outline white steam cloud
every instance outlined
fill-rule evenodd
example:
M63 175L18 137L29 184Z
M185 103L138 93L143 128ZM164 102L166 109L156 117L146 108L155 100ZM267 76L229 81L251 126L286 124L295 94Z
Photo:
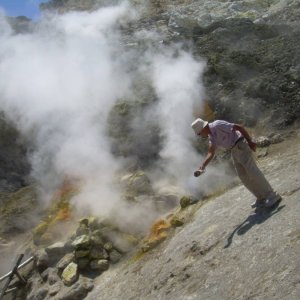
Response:
M188 53L182 52L177 55L160 55L154 59L154 65L153 80L156 91L160 100L156 108L161 127L166 140L164 147L160 154L163 161L163 174L159 175L158 187L161 183L169 185L176 185L181 193L186 193L187 189L191 188L190 183L194 182L193 190L196 188L197 182L191 180L192 170L197 168L200 163L199 153L198 155L192 146L191 141L194 134L190 124L193 119L193 109L197 103L200 104L203 97L203 92L200 80L205 66L204 62L198 62Z
M116 173L122 169L123 160L112 156L110 149L110 141L106 134L107 118L111 109L118 99L130 95L132 80L136 75L132 70L136 69L137 73L143 70L148 72L158 99L150 114L155 117L162 130L165 143L160 153L161 159L152 172L155 187L160 188L166 185L178 186L182 193L196 190L199 182L191 177L193 172L200 162L200 158L191 145L193 134L190 124L193 120L193 109L195 105L200 105L203 94L201 78L205 63L194 60L192 55L175 47L171 49L159 44L155 50L147 48L142 52L127 51L116 24L135 17L135 13L126 3L117 6L102 8L97 11L88 13L84 12L44 16L29 34L14 34L2 15L0 19L0 107L10 119L14 121L18 128L34 145L31 160L33 169L31 174L39 183L45 193L42 197L52 196L53 189L62 181L65 176L80 179L82 192L73 199L79 208L92 208L94 213L109 214L119 209L120 220L130 209L120 201L120 190L115 186ZM146 214L131 208L131 215L149 217L149 204L145 204L147 208ZM138 56L136 61L143 65L133 68L128 66L134 55ZM143 35L149 39L152 35Z
M41 184L46 192L50 190L65 176L75 177L85 181L83 185L83 194L87 186L94 192L109 200L101 204L103 210L107 202L107 210L111 207L110 203L114 202L118 197L116 190L111 187L113 175L119 166L116 160L110 153L108 141L105 135L105 128L107 115L116 100L127 92L130 81L122 65L114 59L114 43L118 41L116 34L112 29L113 25L121 18L130 14L126 5L105 8L92 13L72 13L61 16L49 16L43 19L32 33L13 35L6 24L7 30L1 33L0 60L0 75L2 79L0 83L1 106L8 116L17 123L18 128L34 142L35 150L32 156L33 175ZM87 197L91 202L94 198Z

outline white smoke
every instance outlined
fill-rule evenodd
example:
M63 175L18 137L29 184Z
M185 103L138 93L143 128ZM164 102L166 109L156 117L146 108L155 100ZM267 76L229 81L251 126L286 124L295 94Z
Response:
M115 158L110 154L108 141L105 135L106 118L111 108L119 97L127 93L130 83L130 79L127 75L124 68L114 56L115 46L120 40L113 26L118 20L131 15L127 5L114 6L116 7L104 8L92 13L72 13L60 16L45 16L31 33L25 34L13 34L2 15L1 22L6 25L6 30L2 30L0 39L0 75L2 79L0 83L0 95L1 107L10 118L15 121L20 131L32 140L35 146L32 157L33 175L40 183L44 191L49 192L65 176L75 177L85 181L83 187L92 186L91 190L95 189L111 201L118 198L118 192L110 187L113 176L119 165ZM106 210L103 204L102 209Z
M136 34L136 38L152 40L151 47L144 43L145 50L127 50L116 25L136 17L135 11L125 3L117 6L102 8L94 12L75 12L62 15L46 15L35 25L29 34L14 34L2 15L0 19L0 101L1 107L9 118L14 121L18 128L34 145L31 156L32 168L32 175L42 188L44 200L53 196L53 191L64 178L75 178L81 181L81 191L73 200L80 211L92 208L93 213L109 214L114 213L121 220L128 212L129 208L120 201L121 193L115 184L116 174L122 169L123 161L110 153L110 142L106 133L107 120L109 112L118 99L131 95L132 80L141 72L147 72L152 81L158 100L148 117L154 117L162 130L164 144L160 153L161 159L152 171L152 179L157 189L170 185L177 186L182 194L199 189L197 180L192 177L194 169L198 167L201 159L192 146L193 132L190 125L193 120L193 107L201 105L204 92L201 83L201 78L205 64L194 59L191 54L180 49L180 46L167 47L157 41L161 39L156 33ZM151 219L151 204L146 203L144 215ZM141 215L141 211L131 207L131 213L128 217ZM141 65L131 67L136 62Z
M154 58L153 82L160 101L156 108L161 127L165 138L165 143L160 155L162 159L163 167L162 174L156 174L158 189L160 185L175 185L183 194L191 191L193 181L195 185L193 189L196 189L197 182L191 179L193 169L197 169L200 164L200 157L192 146L191 141L194 135L190 125L193 119L193 110L195 106L202 106L204 92L202 88L201 81L202 74L206 63L197 61L189 53L181 51L175 56L173 51L169 51Z

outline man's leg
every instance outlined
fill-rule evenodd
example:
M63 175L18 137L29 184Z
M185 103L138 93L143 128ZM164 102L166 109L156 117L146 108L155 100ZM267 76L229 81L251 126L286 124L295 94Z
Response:
M245 141L243 141L238 143L232 151L232 155L235 161L243 166L245 171L246 175L243 176L243 180L241 179L245 185L250 191L254 191L253 194L259 199L257 200L263 199L267 199L270 195L275 194L271 186L263 174L258 167L253 157L252 152L248 145Z
M251 184L251 179L248 174L244 166L234 159L233 160L234 164L237 174L244 185L257 199L262 200L263 198L261 194L259 194L258 190L254 188L252 182Z

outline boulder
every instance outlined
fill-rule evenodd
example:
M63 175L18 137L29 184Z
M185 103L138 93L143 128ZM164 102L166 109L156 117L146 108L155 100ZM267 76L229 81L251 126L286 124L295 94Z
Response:
M108 242L104 244L104 249L109 252L113 249L113 244L110 242Z
M78 265L75 263L71 262L64 270L61 277L65 285L69 286L76 282L78 278Z
M62 242L58 242L46 248L45 249L45 250L49 257L50 263L51 265L55 263L59 260L66 254L67 250L64 243Z
M79 270L83 270L87 268L89 264L90 260L88 257L86 257L82 258L77 259L77 262L76 260Z
M98 228L98 230L93 231L91 237L91 241L93 245L98 246L103 246L104 244L104 240L101 232Z
M170 221L171 225L174 227L179 227L184 225L184 221L181 219L175 216L176 217L173 217Z
M257 146L260 147L267 147L272 144L275 144L283 142L284 140L283 136L281 134L273 133L272 133L267 136L261 136L256 139Z
M75 257L76 259L86 257L88 257L90 253L90 250L86 249L88 250L83 249L85 250L75 250Z
M72 253L67 253L57 264L56 266L58 270L62 272L66 267L68 265L74 260L74 254Z
M126 175L121 178L121 182L125 187L128 192L135 194L148 194L152 192L152 189L150 181L147 175L142 171L136 171L138 172L131 173Z
M175 207L178 203L179 199L178 195L172 194L165 194L157 196L154 199L156 206L159 211L166 211L171 209Z
M183 196L180 200L180 204L181 208L185 208L190 205L192 205L198 202L198 200L190 196Z
M87 235L80 235L82 236L78 236L72 243L72 246L76 249L85 249L90 247L91 243L91 238Z
M88 218L88 225L89 229L93 231L97 230L100 227L99 220L95 217L92 216Z
M106 250L103 248L92 247L89 254L90 254L90 257L92 260L97 259L106 259L108 258L108 254Z
M256 139L257 147L268 147L271 143L270 139L268 137L264 136L261 136Z
M88 229L87 225L83 224L80 224L76 231L76 236L87 235L89 234L89 227Z
M90 263L90 268L93 270L101 271L105 271L109 268L109 264L108 260L102 259L100 260L92 260Z
M269 140L270 138L271 144L275 144L280 143L284 141L284 139L282 135L278 133L272 133L268 136Z
M89 225L89 219L87 218L83 218L79 220L79 226L83 226L88 227Z
M112 249L109 255L109 261L113 264L117 263L122 258L122 254L117 251L118 250Z

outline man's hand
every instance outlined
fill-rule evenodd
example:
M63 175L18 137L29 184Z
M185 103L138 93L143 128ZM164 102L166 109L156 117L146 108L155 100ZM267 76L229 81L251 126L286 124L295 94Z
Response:
M248 144L251 149L251 150L255 152L256 150L257 144L251 140L247 142L249 143Z
M194 176L197 177L198 177L204 173L205 171L205 170L201 168L199 169L194 172Z

